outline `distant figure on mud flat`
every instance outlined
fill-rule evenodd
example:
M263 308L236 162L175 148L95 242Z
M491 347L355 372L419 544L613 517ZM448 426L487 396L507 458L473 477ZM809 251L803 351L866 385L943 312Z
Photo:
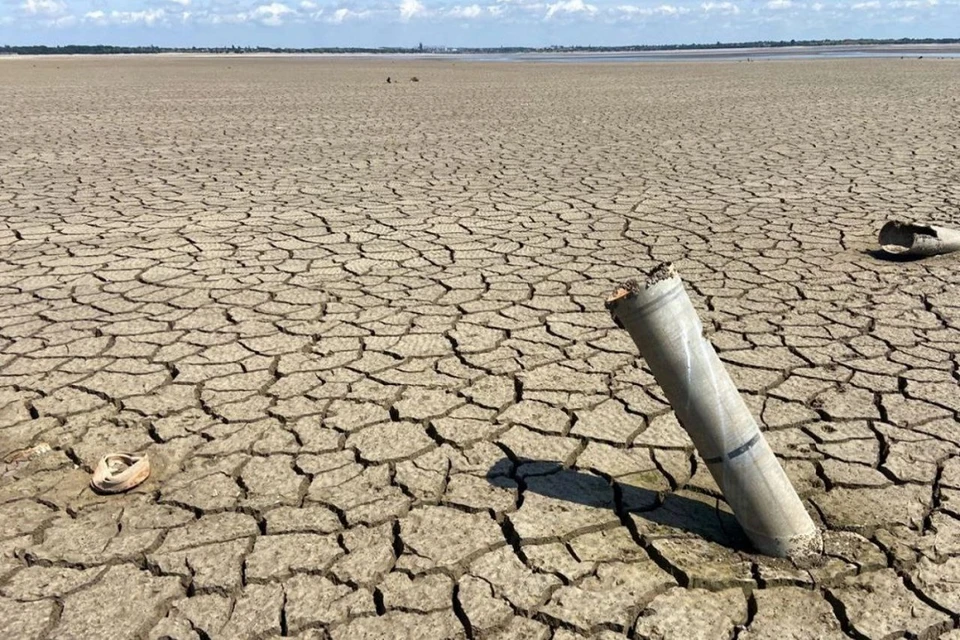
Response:
M389 84L391 83L391 78L388 76L386 80L386 83Z

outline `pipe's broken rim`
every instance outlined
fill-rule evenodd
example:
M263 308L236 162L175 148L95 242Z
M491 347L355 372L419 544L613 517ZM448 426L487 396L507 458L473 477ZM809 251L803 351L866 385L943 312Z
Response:
M938 239L937 229L931 226L905 222L895 220L887 222L881 229L879 233L879 243L884 251L893 254L900 254L908 251L917 243L917 236L925 236Z
M605 306L608 310L612 310L619 302L639 294L649 289L659 283L668 280L677 276L676 272L671 263L667 262L659 265L646 274L646 280L642 285L635 279L628 280L620 284L605 302Z
M617 303L634 295L639 291L639 285L634 279L621 284L605 301L605 307L609 309L613 308Z

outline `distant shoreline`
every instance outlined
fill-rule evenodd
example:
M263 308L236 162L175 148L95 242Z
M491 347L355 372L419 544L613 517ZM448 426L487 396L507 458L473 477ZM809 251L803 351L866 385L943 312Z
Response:
M169 59L218 58L227 60L254 59L380 60L387 61L429 62L566 64L699 62L704 63L759 61L879 59L904 58L940 58L960 60L960 43L954 44L840 45L696 49L640 51L636 50L570 51L538 51L502 53L426 52L397 53L288 51L282 52L248 51L238 55L224 52L194 51L166 51L133 53L5 54L0 51L0 61L23 61L44 59L91 58L165 58Z
M397 47L363 48L186 47L125 47L108 45L20 46L0 45L0 58L82 55L222 55L339 56L382 56L420 58L457 58L480 57L498 59L526 59L535 60L552 57L595 59L599 57L668 57L672 59L741 56L750 55L758 57L786 57L802 55L820 55L842 57L907 54L932 55L960 55L960 38L946 39L895 39L881 40L869 39L798 41L764 41L704 44L636 45L601 47L574 46L570 47L424 48L401 48Z

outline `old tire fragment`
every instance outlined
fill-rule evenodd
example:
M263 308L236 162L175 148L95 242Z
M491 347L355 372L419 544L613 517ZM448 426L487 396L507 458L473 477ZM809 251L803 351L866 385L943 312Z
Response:
M910 256L930 256L953 252L960 250L960 231L942 227L897 221L889 221L881 229L879 233L879 243L884 252L895 255Z
M150 474L150 463L147 455L138 456L119 453L112 453L103 457L99 462L95 470L90 484L97 492L109 494L125 492L142 483Z
M774 556L804 557L819 553L823 549L821 536L711 344L704 336L701 323L680 279L668 263L653 270L644 286L629 282L606 302L616 321L629 332L680 421L688 433L746 534L761 553Z

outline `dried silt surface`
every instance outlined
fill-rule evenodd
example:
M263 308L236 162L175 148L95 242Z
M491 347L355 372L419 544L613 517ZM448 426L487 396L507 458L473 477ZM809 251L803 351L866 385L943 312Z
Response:
M900 263L876 259L877 230L894 217L957 229L955 64L931 59L620 65L544 65L252 58L4 59L0 68L0 461L0 515L0 626L8 637L335 638L757 638L932 637L954 629L956 592L960 303L955 255ZM611 290L662 262L675 264L710 343L823 539L824 554L800 564L756 554L634 343L603 306ZM113 452L149 456L150 476L122 493L97 494L89 486L100 459Z

